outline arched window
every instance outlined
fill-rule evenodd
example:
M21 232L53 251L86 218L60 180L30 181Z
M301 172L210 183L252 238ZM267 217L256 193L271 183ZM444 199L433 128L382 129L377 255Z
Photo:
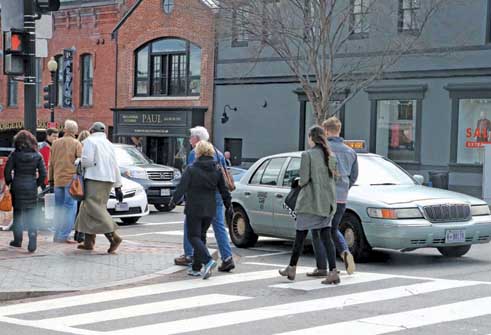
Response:
M200 47L186 40L171 38L164 38L149 43L138 49L135 53L135 96L187 96L200 94L201 51Z
M162 0L162 5L163 9L166 14L170 14L172 11L174 7L174 0Z

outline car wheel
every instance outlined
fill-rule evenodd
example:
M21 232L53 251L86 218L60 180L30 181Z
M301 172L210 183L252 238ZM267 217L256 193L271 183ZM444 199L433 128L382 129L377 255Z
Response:
M169 205L165 204L154 204L154 206L158 211L163 212L168 212L172 211L175 207L170 207Z
M448 257L460 257L464 255L471 249L471 245L465 245L463 246L445 247L441 247L437 248L438 250L443 256Z
M126 218L121 218L121 221L125 224L129 225L130 224L136 224L140 218L141 217L124 217Z
M258 239L258 235L254 233L252 228L249 223L249 219L242 208L235 208L233 217L229 228L229 232L231 239L235 246L242 248L253 247L256 243Z
M346 213L343 217L339 228L345 239L347 243L351 253L357 262L362 262L367 261L371 251L371 247L366 239L360 220L354 214L350 213Z

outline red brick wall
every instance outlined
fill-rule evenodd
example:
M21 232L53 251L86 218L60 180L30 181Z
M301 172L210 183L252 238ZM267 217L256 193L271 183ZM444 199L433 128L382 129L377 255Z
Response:
M194 106L207 107L209 111L205 112L205 126L211 130L212 120L214 73L214 53L215 49L214 28L214 16L212 10L199 0L185 0L175 1L175 7L171 14L165 14L162 9L160 0L144 0L120 28L118 32L118 44L119 50L118 65L117 108L158 106L165 107L187 107ZM163 37L175 37L185 39L200 46L202 50L201 69L201 95L194 100L174 98L169 97L168 100L162 100L147 98L143 100L134 97L134 69L135 57L134 50L150 41Z

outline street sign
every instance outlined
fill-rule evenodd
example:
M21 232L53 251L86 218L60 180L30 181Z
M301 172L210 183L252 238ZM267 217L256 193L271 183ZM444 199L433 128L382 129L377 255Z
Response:
M35 40L36 44L36 57L40 58L44 58L48 57L48 43L47 39L37 39Z
M51 14L41 15L41 19L37 20L36 21L36 38L45 39L51 39L53 35L53 19Z

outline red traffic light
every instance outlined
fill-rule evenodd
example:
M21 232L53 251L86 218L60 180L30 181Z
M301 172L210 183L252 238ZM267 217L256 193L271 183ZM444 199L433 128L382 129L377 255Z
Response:
M22 37L21 35L17 33L13 33L11 36L11 51L20 52L22 51Z
M22 53L24 50L24 44L25 38L24 40L25 33L22 31L14 31L10 31L4 32L5 52L6 54L11 53Z

